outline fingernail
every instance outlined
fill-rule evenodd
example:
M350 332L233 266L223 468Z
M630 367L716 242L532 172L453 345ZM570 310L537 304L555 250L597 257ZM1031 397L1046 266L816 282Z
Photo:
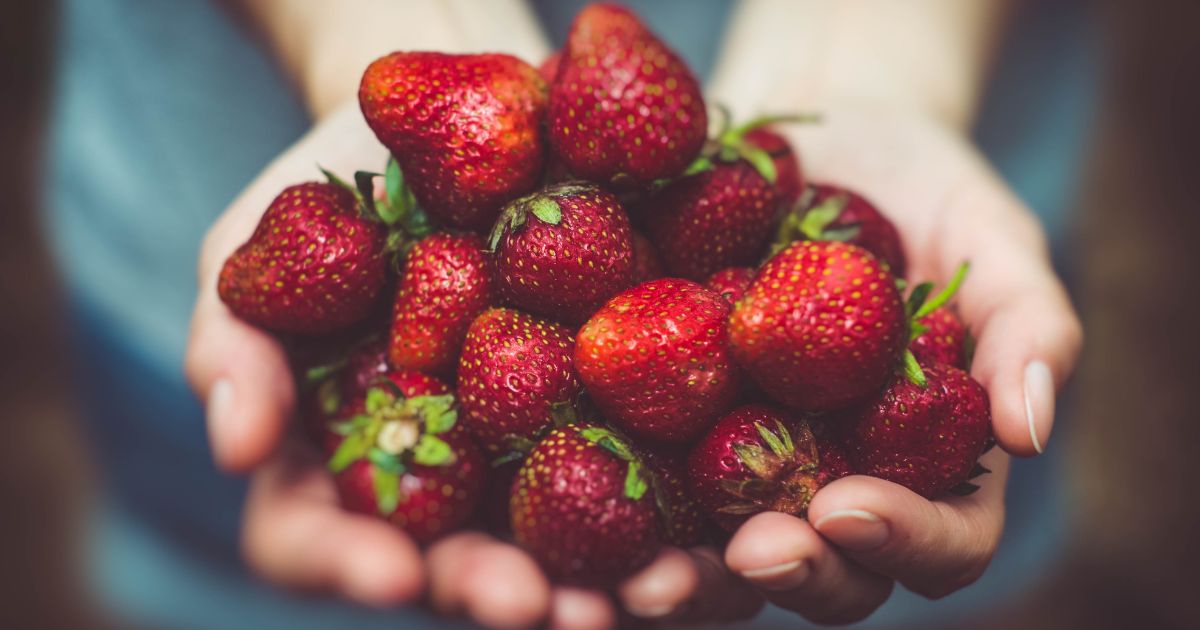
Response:
M752 581L757 585L768 590L790 590L798 587L808 578L810 571L807 563L801 560L800 560L758 569L753 569L742 571L742 576Z
M1037 453L1041 454L1049 437L1054 414L1055 396L1053 378L1050 369L1043 361L1034 360L1026 366L1024 376L1024 401L1031 441Z
M669 615L675 610L675 606L667 604L663 605L642 607L626 605L626 608L629 613L639 618L648 619L660 618Z
M882 546L887 540L890 534L888 525L877 516L865 510L849 509L832 512L824 516L813 525L819 533L839 546L854 551L868 551Z

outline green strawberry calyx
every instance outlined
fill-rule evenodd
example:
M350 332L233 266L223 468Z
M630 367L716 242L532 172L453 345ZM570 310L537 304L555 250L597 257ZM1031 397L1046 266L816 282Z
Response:
M562 209L558 200L565 197L587 194L599 190L594 185L581 181L568 181L550 185L538 191L519 198L507 204L503 209L489 236L488 243L488 251L492 253L496 250L505 234L517 232L526 225L531 215L540 221L549 225L558 225L562 220Z
M797 202L792 211L788 212L780 222L772 248L773 254L796 240L829 241L850 241L857 237L861 230L861 224L854 223L835 225L849 202L849 196L843 193L834 195L816 204L813 203L814 189L808 188Z
M330 183L343 187L352 193L356 199L360 215L370 221L380 223L388 228L386 251L392 254L402 254L414 243L433 232L433 227L428 216L420 207L411 188L407 183L398 162L390 157L382 174L369 171L357 171L354 176L354 184L349 183L330 171L318 166ZM382 176L384 189L382 198L377 199L376 182Z
M505 435L502 440L505 453L492 461L492 467L499 467L514 461L522 460L535 446L537 442L548 432L553 429L560 429L578 423L578 415L575 404L569 400L551 403L549 412L550 418L550 423L536 432L532 437L514 434Z
M616 431L605 427L592 425L578 428L579 435L585 439L608 451L623 461L627 462L626 475L624 481L624 496L634 501L642 499L648 491L653 492L654 501L664 527L670 529L673 519L673 513L665 484L644 462L640 456L630 447L627 439Z
M736 500L718 509L723 514L746 515L768 510L798 515L803 514L817 489L816 475L819 468L819 457L811 428L806 421L799 421L793 430L776 418L772 429L759 422L753 423L761 442L735 442L731 447L738 458L753 476L743 479L726 479L721 482L721 488Z
M332 430L344 438L329 460L327 468L336 475L357 461L364 460L370 462L378 511L385 516L390 515L399 504L399 480L414 466L450 466L456 461L452 447L439 436L452 429L457 421L457 411L453 395L430 395L404 398L391 381L383 379L371 387L365 396L363 412L331 425Z
M949 283L939 292L931 298L934 285L930 282L924 282L914 287L905 304L905 311L908 323L908 344L930 329L919 321L949 302L961 286L969 270L969 262L964 262L959 265ZM906 378L914 384L923 387L927 386L927 380L914 354L906 347L903 357L902 369Z

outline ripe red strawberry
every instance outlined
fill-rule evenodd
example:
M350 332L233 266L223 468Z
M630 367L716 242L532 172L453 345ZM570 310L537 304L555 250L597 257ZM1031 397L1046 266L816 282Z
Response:
M894 276L903 278L906 271L906 259L899 235L894 225L867 200L853 191L826 184L813 184L811 198L787 215L781 223L776 243L784 245L798 239L843 241L855 244L869 251L888 264Z
M533 189L539 180L545 159L542 126L546 103L546 85L534 68L514 57L502 54L455 55L431 52L396 52L376 60L365 70L359 89L360 106L369 126L398 161L419 203L430 215L451 226L480 231L490 228L504 203Z
M666 273L653 244L641 232L634 231L632 235L633 243L633 256L634 260L631 285L635 286L644 282L664 277Z
M697 437L731 406L739 386L728 347L728 338L724 324L730 308L725 299L693 282L669 278L647 282L620 294L603 306L578 332L574 363L593 401L609 421L636 438L662 442L682 443Z
M792 207L799 199L805 188L805 183L798 154L784 137L767 126L760 126L745 132L745 139L753 145L765 151L772 157L777 175L775 184L780 193L781 200L785 207Z
M846 441L839 427L834 425L826 419L809 419L809 425L815 438L818 455L819 465L817 476L818 486L822 487L840 478L855 474L847 450Z
M494 453L507 452L537 439L539 433L552 423L555 405L573 403L582 390L572 360L575 345L570 331L562 325L514 310L499 308L485 311L472 324L467 334L458 368L458 394L463 412L463 423L487 450Z
M395 300L390 336L389 359L394 367L445 375L452 374L457 364L459 352L471 322L494 301L494 275L492 262L484 250L484 240L477 235L438 233L416 243L407 253Z
M407 398L423 396L441 396L453 393L449 385L438 379L420 372L408 370L392 370L385 365L381 368L368 364L367 360L374 354L368 351L351 355L351 361L361 361L358 366L349 364L338 374L322 382L315 392L315 405L309 407L310 414L306 418L306 427L318 446L326 456L332 455L343 438L333 427L347 417L362 413L365 396L371 387L383 385L390 382L400 396Z
M492 233L489 246L494 252L498 290L506 301L526 311L573 324L581 323L604 302L631 284L634 256L629 220L616 196L584 181L553 185L510 203L504 210Z
M557 75L561 63L562 57L561 51L555 51L545 58L538 66L538 72L547 85L551 85L554 81Z
M967 332L965 326L949 308L941 306L916 321L927 329L916 337L910 344L910 349L922 366L937 363L942 363L963 369L967 369Z
M457 427L453 396L422 394L407 398L400 387L374 386L361 399L350 404L358 413L333 427L343 437L329 461L344 507L352 511L379 515L407 532L419 543L427 543L444 533L462 526L472 515L482 493L486 465L480 452L465 431ZM426 391L440 389L429 386Z
M691 547L704 542L706 530L707 516L703 508L692 498L687 479L687 459L685 454L663 451L646 451L641 452L645 464L652 472L655 477L656 491L662 493L662 500L667 508L662 520L662 539L666 544L683 548Z
M604 588L610 587L650 562L660 547L659 531L660 523L652 480L641 460L624 440L605 428L582 425L570 425L552 431L532 450L519 471L513 489L510 509L514 539L536 559L556 582Z
M729 321L730 342L738 362L771 398L799 410L815 412L831 411L864 401L880 390L899 365L910 334L905 309L893 278L874 256L860 247L842 242L803 241L791 244L768 261L734 308Z
M900 484L927 498L936 498L969 479L991 436L991 420L988 396L984 387L960 369L948 365L932 364L922 368L927 385L923 387L903 377L896 377L887 389L872 402L859 409L842 413L830 420L844 426L850 457L857 471Z
M705 287L725 298L731 305L741 298L758 272L755 268L747 267L729 267L713 274L705 281Z
M354 323L367 316L386 280L387 258L385 254L387 231L383 225L362 211L353 192L335 183L308 182L286 188L272 201L249 240L238 248L225 262L220 274L218 288L221 299L239 317L257 326L280 332L327 333Z
M692 494L719 525L732 532L752 515L769 510L803 516L812 497L821 486L819 453L814 436L807 422L797 414L767 405L748 405L734 410L719 421L693 449L689 457L688 472Z
M682 60L626 9L612 4L592 4L583 9L575 18L562 53L561 66L550 90L548 112L548 134L552 149L573 174L588 180L624 189L645 188L657 179L673 177L684 171L701 149L707 130L707 117L699 83Z
M302 405L301 415L305 429L316 445L320 445L326 442L329 435L328 426L330 421L343 415L344 405L350 401L362 398L373 383L390 370L386 360L387 344L380 341L371 341L358 345L342 358L332 362L311 367L306 370L304 380L304 401Z

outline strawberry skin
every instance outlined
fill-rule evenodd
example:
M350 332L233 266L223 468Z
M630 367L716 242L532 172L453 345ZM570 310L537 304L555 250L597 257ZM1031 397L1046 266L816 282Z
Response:
M840 210L833 219L819 228L830 235L829 239L846 241L864 248L888 264L893 275L902 279L906 272L906 258L899 234L893 223L869 201L855 192L832 185L813 183L810 188L813 196L807 207L800 211L799 222L803 223L803 216L830 202L835 202L840 205ZM805 237L817 240L826 240L821 234L794 234L792 238Z
M692 450L688 462L688 475L692 495L722 528L732 532L752 515L768 510L803 516L812 497L819 488L819 455L812 432L807 422L792 412L766 405L747 405L731 412L719 421Z
M498 308L485 311L473 322L467 334L458 368L458 393L463 412L463 423L486 449L494 453L512 451L515 441L534 441L543 429L551 424L553 407L559 403L573 403L582 389L572 359L575 344L570 331L562 325L511 309Z
M851 460L858 472L898 483L927 498L935 498L968 479L991 436L991 418L988 396L984 387L960 369L948 365L934 364L922 367L928 385L921 387L900 376L874 401L857 410L844 412L834 419L844 430Z
M575 365L591 397L607 419L633 437L658 442L682 443L697 437L731 406L738 391L738 380L728 348L728 337L724 323L731 308L723 298L688 280L667 278L644 283L613 298L580 329L575 350Z
M676 547L686 548L701 544L705 539L707 515L703 508L692 498L688 482L686 453L659 451L642 451L643 461L655 476L670 513L663 520L662 541Z
M632 234L633 244L633 256L634 260L631 285L635 286L644 282L664 277L666 273L655 248L648 238L635 230Z
M805 183L798 154L784 137L768 126L754 128L745 134L745 139L753 145L766 151L772 157L777 175L775 185L778 190L784 207L792 207L799 199L805 188Z
M422 208L437 219L453 227L482 231L491 227L503 204L535 188L545 160L542 126L546 104L546 87L537 70L515 57L502 54L455 55L430 52L396 52L376 60L365 70L359 89L360 106L370 128L395 157Z
M731 305L737 302L745 292L757 274L757 270L749 267L730 267L712 274L705 282L705 287L725 298Z
M616 196L591 184L573 182L554 185L512 203L504 210L493 234L494 259L499 293L506 301L525 311L573 324L581 323L603 303L630 285L634 262L633 245L629 220Z
M858 246L840 242L798 241L768 260L734 308L729 321L730 340L736 359L768 396L793 408L811 412L831 411L861 402L878 392L897 368L907 341L908 325L903 304L893 278L873 255Z
M574 175L623 190L645 188L657 179L672 177L682 172L700 151L707 132L707 116L699 84L682 60L625 8L609 4L592 4L580 11L572 24L555 81L550 88L548 112L548 134L552 149Z
M551 432L532 450L519 471L512 492L510 509L514 539L536 559L555 582L596 587L610 587L650 562L660 548L659 531L660 523L653 492L643 483L639 488L637 460L629 461L586 436L597 428L580 425L570 425Z
M310 182L286 188L273 200L250 238L226 260L219 277L218 291L221 298L235 315L255 325L275 331L314 334L330 332L357 322L367 316L386 280L385 227L359 215L357 201L351 192L335 184Z
M917 320L919 324L928 328L910 343L910 349L922 365L942 363L966 370L966 346L967 332L965 326L949 308L943 307L934 310L927 315Z
M548 86L554 82L561 64L562 56L561 51L555 51L545 58L539 65L537 69L539 74Z
M754 266L760 262L774 233L783 207L779 190L769 182L748 162L739 160L731 163L718 163L710 170L677 180L645 201L648 235L655 244L666 267L671 274L700 282L719 270L730 266Z
M458 355L469 327L474 318L494 302L494 275L492 261L485 251L483 237L467 234L436 233L416 243L407 253L394 304L390 338L389 359L394 367L443 375L452 374L457 364Z

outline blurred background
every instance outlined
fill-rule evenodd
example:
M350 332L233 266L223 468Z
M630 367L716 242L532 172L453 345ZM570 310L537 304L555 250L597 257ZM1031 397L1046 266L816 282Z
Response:
M1200 2L1095 1L1029 3L1017 17L999 68L980 120L978 141L1022 196L1041 211L1054 239L1057 265L1066 277L1087 330L1087 345L1078 374L1062 401L1050 457L1018 464L1014 484L1040 485L1061 513L1048 532L1013 511L1005 544L1034 550L1054 561L1037 565L1004 601L984 601L965 592L948 601L946 626L1055 628L1198 627L1200 546L1189 537L1200 530L1200 503L1191 482L1191 449L1200 442L1200 424L1190 396L1200 382L1200 335L1192 329L1200 304L1200 249L1190 242L1200 230L1194 186L1200 135ZM124 453L156 449L155 443L123 444L120 421L110 422L101 436L88 421L88 406L117 396L105 382L79 382L80 356L107 357L69 332L79 312L46 246L56 223L44 218L48 125L60 78L54 73L64 30L62 5L52 2L5 2L0 28L0 207L0 393L5 428L0 453L0 628L89 628L117 624L110 613L135 590L150 588L181 559L115 564L113 558L148 557L145 546L182 538L205 550L205 571L239 570L233 538L237 512L215 515L215 526L197 524L211 497L197 496L191 508L151 517L144 536L111 524L126 517L112 503L135 507L158 493L188 493L188 477L171 477L172 462L149 459L164 470L123 467ZM198 413L185 433L172 439L204 440ZM220 601L220 592L193 592L192 607ZM213 497L237 496L240 482L226 479ZM543 14L574 13L543 1ZM259 165L270 155L248 155L241 159Z

